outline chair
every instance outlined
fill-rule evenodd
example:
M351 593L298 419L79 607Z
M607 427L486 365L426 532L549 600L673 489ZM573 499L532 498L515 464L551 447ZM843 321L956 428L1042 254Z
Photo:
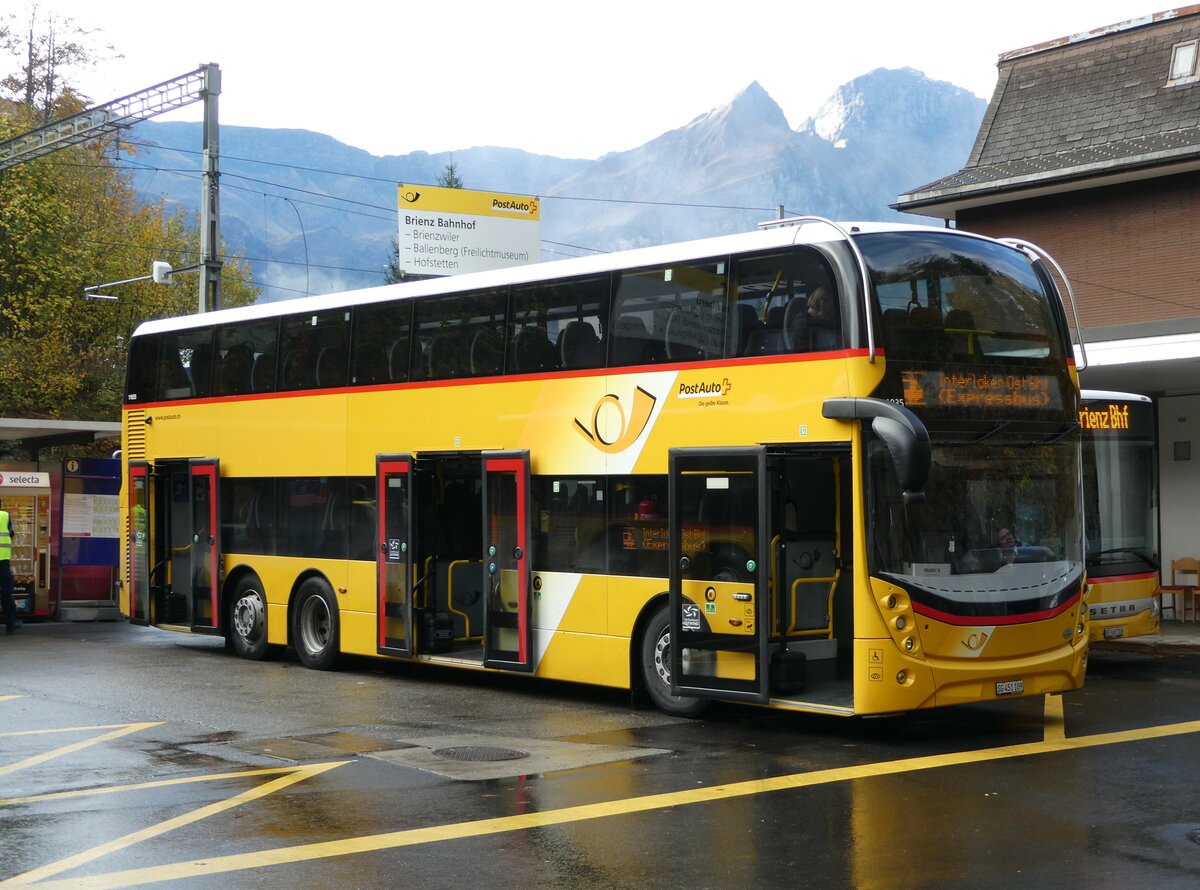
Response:
M316 383L318 387L327 388L342 387L346 385L347 363L345 350L341 347L327 347L322 349L318 355L316 367Z
M254 355L252 346L248 344L239 344L230 347L217 367L217 395L241 395L251 392Z
M559 336L558 347L562 369L590 368L597 364L597 354L600 342L595 330L589 322L581 320L573 320L564 327Z
M1172 612L1175 620L1185 620L1187 600L1192 600L1192 620L1196 622L1196 602L1200 592L1200 560L1192 557L1181 557L1171 561L1171 584L1160 586L1160 615L1165 611L1165 596L1169 594L1172 599ZM1181 601L1185 605L1181 615L1179 605Z

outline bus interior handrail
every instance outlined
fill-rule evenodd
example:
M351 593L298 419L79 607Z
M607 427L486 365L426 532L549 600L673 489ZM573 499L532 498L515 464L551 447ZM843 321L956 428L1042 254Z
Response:
M1051 254L1043 248L1033 243L1023 239L1012 237L996 239L1002 243L1012 246L1032 255L1035 260L1040 259L1050 264L1065 285L1079 341L1080 362L1076 370L1083 371L1088 367L1085 340L1072 287L1064 270Z
M828 218L816 215L802 215L763 222L757 227L764 229L814 222L825 224L834 229L848 244L857 264L860 275L863 294L863 304L866 322L869 357L869 362L874 363L876 355L872 308L870 298L871 289L869 276L864 257L848 231L838 223Z

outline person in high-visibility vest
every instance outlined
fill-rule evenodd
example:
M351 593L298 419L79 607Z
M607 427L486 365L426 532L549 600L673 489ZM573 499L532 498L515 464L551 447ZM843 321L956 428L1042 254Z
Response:
M6 510L0 509L0 601L2 605L7 634L12 634L23 625L16 617L16 607L13 594L13 577L11 569L12 545L12 530L11 517Z

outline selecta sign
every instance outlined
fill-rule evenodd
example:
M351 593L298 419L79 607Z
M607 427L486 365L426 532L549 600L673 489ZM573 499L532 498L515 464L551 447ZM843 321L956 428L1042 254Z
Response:
M0 471L0 487L50 487L50 473L38 472Z
M400 184L398 191L399 227L399 269L408 275L437 276L483 271L537 262L540 258L540 201L535 197L439 187Z

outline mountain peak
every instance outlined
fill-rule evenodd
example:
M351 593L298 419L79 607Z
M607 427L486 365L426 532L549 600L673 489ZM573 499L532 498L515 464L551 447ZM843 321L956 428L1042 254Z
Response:
M877 68L842 85L799 130L811 132L838 148L844 148L848 143L870 138L871 133L887 130L900 134L923 132L948 120L963 121L981 114L986 103L968 91L947 82L930 80L921 72L910 67L896 69Z
M729 117L743 123L753 120L771 127L780 127L790 129L785 115L781 108L770 96L757 80L752 82L733 97L729 104L715 110L713 114L724 112Z

